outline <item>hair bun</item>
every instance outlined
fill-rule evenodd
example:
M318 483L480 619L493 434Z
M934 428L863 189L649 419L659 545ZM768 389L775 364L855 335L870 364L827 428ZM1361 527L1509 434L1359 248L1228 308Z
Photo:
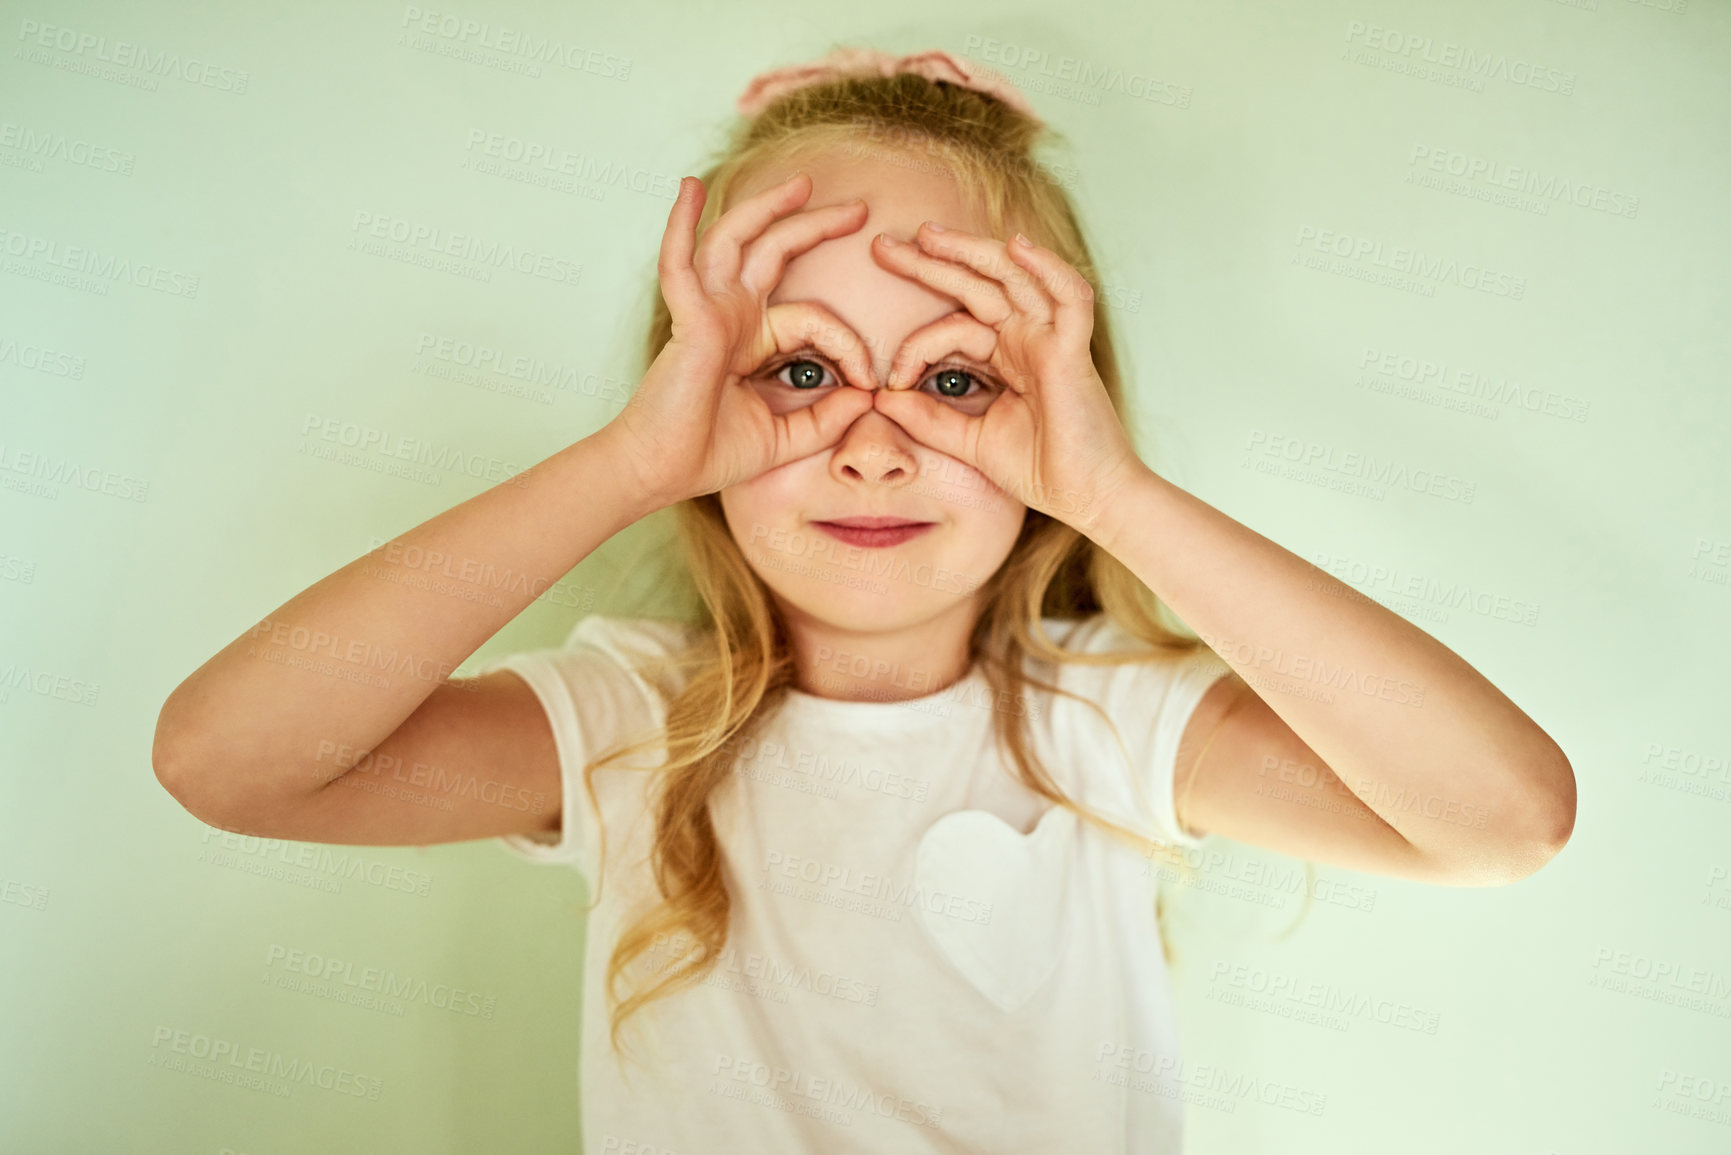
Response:
M882 51L858 47L840 47L817 62L768 70L755 75L735 102L740 114L752 117L775 100L793 90L842 76L858 75L890 77L904 73L918 74L932 81L950 83L995 98L1038 124L1044 124L1024 95L1003 74L938 49L898 57Z

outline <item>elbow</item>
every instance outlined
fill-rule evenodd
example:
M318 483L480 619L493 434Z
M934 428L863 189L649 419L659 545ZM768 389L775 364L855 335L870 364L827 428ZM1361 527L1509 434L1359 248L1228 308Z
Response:
M151 748L151 761L154 774L159 784L170 796L191 814L203 821L209 822L203 803L201 786L204 781L201 771L202 760L196 752L195 731L189 730L180 717L169 708L173 701L172 695L159 714Z
M1506 780L1517 785L1508 790L1504 800L1483 805L1470 833L1457 827L1455 840L1447 845L1413 846L1428 862L1426 879L1440 884L1467 887L1499 887L1521 881L1537 873L1560 853L1572 836L1576 811L1575 777L1567 760L1560 751L1536 764L1529 763L1507 774Z
M1562 773L1566 780L1567 786L1566 790L1559 789L1546 805L1544 811L1546 817L1539 836L1546 853L1547 861L1561 851L1572 835L1576 819L1577 799L1575 781L1572 770L1564 759Z
M1505 840L1504 869L1497 884L1507 884L1530 877L1556 857L1571 839L1575 823L1577 804L1576 780L1568 760L1558 751L1555 759L1546 763L1541 772L1528 776L1536 785L1522 805L1516 822Z
M184 744L179 735L179 727L171 720L169 708L172 698L161 707L156 723L151 750L151 762L156 779L163 788L178 799L178 788L185 776Z
M188 801L195 775L186 751L186 744L164 720L159 718L151 750L151 761L155 777L161 787L183 807L192 811Z
M300 796L293 786L282 785L281 774L262 770L271 760L260 754L254 737L212 723L207 716L175 709L173 695L159 713L150 756L157 783L190 815L206 826L239 834L267 837L275 816L282 811L284 793Z
M1570 762L1560 748L1555 748L1553 756L1544 763L1542 772L1533 779L1538 784L1533 805L1532 841L1537 849L1542 850L1547 861L1561 851L1572 835L1576 819L1577 801L1577 781Z

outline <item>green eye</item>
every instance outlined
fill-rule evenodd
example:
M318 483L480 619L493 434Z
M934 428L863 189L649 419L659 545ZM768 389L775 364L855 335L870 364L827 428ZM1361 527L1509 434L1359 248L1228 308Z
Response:
M969 388L974 382L973 375L962 370L950 368L941 370L933 374L930 380L936 383L940 395L959 398L967 395Z
M778 380L796 389L808 390L822 386L828 371L826 367L818 362L810 360L796 360L783 365L778 372ZM780 378L779 372L790 371L792 379Z

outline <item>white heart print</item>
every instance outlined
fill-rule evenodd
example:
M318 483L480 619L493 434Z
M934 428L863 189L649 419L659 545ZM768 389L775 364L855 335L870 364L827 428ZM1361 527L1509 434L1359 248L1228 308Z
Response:
M1074 852L1075 814L1056 804L1043 814L1032 832L1023 834L990 812L973 809L955 811L937 820L921 837L916 853L915 876L923 900L915 903L918 918L928 937L956 970L1000 1009L1011 1012L1026 1003L1055 971L1064 937L1065 899ZM943 900L951 896L974 901L957 909L981 912L982 918L969 919L943 913Z

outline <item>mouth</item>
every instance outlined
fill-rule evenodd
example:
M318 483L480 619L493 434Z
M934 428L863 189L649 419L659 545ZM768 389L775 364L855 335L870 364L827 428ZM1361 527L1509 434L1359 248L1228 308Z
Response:
M816 522L817 524L838 526L848 528L873 529L882 529L935 524L924 520L890 516L856 516Z
M825 533L851 545L871 547L887 547L902 543L934 527L938 523L893 516L858 516L829 520L818 520L811 523Z

